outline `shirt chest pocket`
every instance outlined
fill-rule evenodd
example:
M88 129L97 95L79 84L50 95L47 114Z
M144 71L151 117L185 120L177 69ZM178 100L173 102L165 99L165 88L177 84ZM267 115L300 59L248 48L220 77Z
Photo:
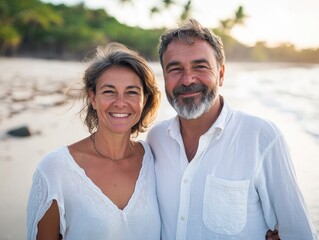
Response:
M223 179L208 175L206 179L206 183L205 187L203 207L203 220L206 227L211 231L221 234L230 235L237 234L242 231L246 223L247 217L247 207L249 186L250 180L231 181Z

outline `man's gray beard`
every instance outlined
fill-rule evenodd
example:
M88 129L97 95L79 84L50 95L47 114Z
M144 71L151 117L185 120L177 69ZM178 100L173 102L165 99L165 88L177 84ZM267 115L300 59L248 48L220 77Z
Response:
M176 111L180 117L190 120L191 119L196 119L203 115L204 113L209 111L209 110L213 104L217 95L213 90L208 94L202 96L201 99L200 104L196 105L194 97L188 98L186 98L188 99L183 101L183 105L181 107L178 103L178 99L176 97L170 98L172 97L168 97L169 102Z

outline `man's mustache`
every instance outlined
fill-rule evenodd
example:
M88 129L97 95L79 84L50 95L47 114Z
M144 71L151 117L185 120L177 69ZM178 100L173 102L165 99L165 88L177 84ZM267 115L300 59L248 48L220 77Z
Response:
M179 94L193 92L201 92L199 91L205 92L207 91L207 87L205 85L199 84L194 84L194 83L188 86L182 86L176 87L173 91L174 96L178 96Z

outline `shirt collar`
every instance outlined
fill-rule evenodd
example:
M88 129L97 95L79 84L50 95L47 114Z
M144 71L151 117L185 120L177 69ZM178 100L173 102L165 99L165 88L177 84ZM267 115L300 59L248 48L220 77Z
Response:
M170 123L167 129L167 134L171 136L171 137L175 139L179 136L181 136L180 131L180 124L178 115L177 115L173 118L172 118Z
M233 112L233 110L229 103L221 96L222 102L223 102L223 106L219 116L218 117L211 127L207 132L207 134L211 134L215 133L216 134L216 138L219 139L221 136L225 127L230 119Z
M209 135L216 134L216 138L219 139L222 134L224 129L226 125L230 119L233 112L234 111L230 104L221 96L220 96L222 100L223 104L223 106L219 116L213 124L204 135ZM175 116L175 117L171 119L171 123L169 125L167 129L167 134L176 139L179 136L181 136L180 131L180 124L178 115Z

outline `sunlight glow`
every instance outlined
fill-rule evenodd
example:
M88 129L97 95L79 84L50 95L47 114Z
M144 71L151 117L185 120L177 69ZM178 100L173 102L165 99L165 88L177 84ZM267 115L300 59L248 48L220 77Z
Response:
M268 43L268 45L276 45L282 43L292 43L298 48L319 48L319 18L319 0L270 0L266 1L244 0L210 1L202 0L193 0L193 17L197 19L204 25L208 27L214 28L218 26L220 20L230 18L239 6L243 6L245 12L248 17L242 26L238 26L233 29L232 33L235 38L241 42L248 45L253 45L258 41L263 41ZM109 14L114 16L121 22L131 26L138 26L144 28L173 27L177 25L180 11L177 7L167 10L158 15L150 17L149 8L162 0L143 0L133 1L133 4L128 4L122 5L116 0L109 1L93 0L42 0L46 2L72 4L83 2L89 7L94 8L104 8ZM177 3L183 3L187 0L178 0Z

